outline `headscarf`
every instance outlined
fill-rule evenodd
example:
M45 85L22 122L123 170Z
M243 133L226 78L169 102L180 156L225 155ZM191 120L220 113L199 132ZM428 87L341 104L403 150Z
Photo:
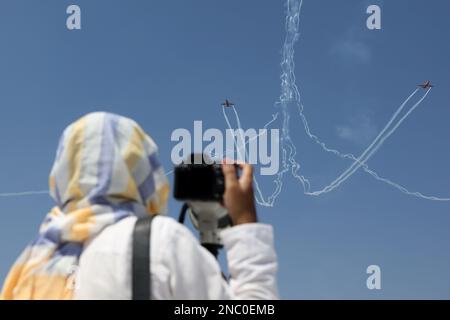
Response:
M134 121L124 117L104 112L97 112L86 115L67 127L60 139L49 181L50 193L57 205L46 216L40 228L37 238L28 245L9 272L0 299L72 299L74 290L74 277L84 245L95 237L105 228L131 215L143 216L149 214L165 213L169 189L167 178L158 158L158 150L156 144Z

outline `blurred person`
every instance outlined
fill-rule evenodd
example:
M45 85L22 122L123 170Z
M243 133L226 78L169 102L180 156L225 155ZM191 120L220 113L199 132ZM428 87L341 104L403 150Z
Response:
M276 275L277 265L272 226L257 222L253 191L253 171L250 165L242 165L242 176L237 178L235 166L223 163L223 169L226 187L223 204L228 210L234 226L221 232L231 277L228 282L223 278L218 261L204 248L187 228L170 217L164 216L169 194L169 187L166 175L160 163L156 144L133 120L109 113L97 112L86 115L66 128L60 140L49 181L51 195L56 205L44 219L37 237L22 253L8 274L1 295L1 299L132 299L132 241L134 226L138 218L147 215L154 215L151 230L150 253L151 299L278 299Z

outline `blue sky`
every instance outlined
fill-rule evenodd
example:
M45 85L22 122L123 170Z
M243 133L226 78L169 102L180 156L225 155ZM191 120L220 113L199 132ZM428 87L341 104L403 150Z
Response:
M284 1L231 0L225 1L188 0L183 1L53 0L41 1L5 0L0 3L0 104L2 112L0 119L0 193L45 189L59 135L66 125L87 112L105 110L134 118L158 142L164 166L170 170L171 132L177 128L193 129L193 120L202 120L205 127L226 129L218 103L226 97L236 102L244 127L261 128L276 110L274 104L280 94L280 57L284 34ZM448 149L450 102L450 43L446 40L450 29L450 4L443 1L415 1L305 0L301 18L301 37L296 46L296 77L311 129L327 144L344 152L360 154L419 82L430 79L437 85L424 102L405 122L368 163L373 169L412 190L438 196L450 196L450 153ZM396 298L450 298L450 203L425 201L406 195L358 171L338 189L320 197L306 196L298 183L287 175L283 191L272 208L258 207L261 220L274 225L280 266L279 281L281 297L290 299L329 298L360 299ZM0 283L18 254L35 233L41 220L53 204L47 195L0 197L2 220L0 227ZM291 136L297 147L301 173L309 178L314 190L325 186L351 164L322 151L304 135L299 117L292 115ZM78 4L82 10L82 31L67 31L65 23L67 5ZM369 31L365 25L368 4L379 4L382 9L382 31ZM382 290L366 289L366 267L373 264L380 265L382 274ZM271 179L263 176L260 183L267 196L274 189ZM170 215L177 216L180 204L171 200Z

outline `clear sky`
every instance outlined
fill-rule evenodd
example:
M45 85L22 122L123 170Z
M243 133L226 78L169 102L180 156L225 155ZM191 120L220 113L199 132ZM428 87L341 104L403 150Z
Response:
M35 1L3 0L0 4L0 138L0 193L45 189L60 133L71 122L86 113L100 110L118 113L135 119L159 143L163 164L170 170L171 134L175 128L193 129L193 120L202 120L205 127L226 129L219 104L226 96L236 103L244 127L261 128L276 111L274 104L280 94L280 69L281 49L284 39L284 1L232 0L225 1L187 0L120 1L116 0ZM301 17L301 37L295 48L296 77L311 129L329 145L345 152L360 154L382 128L402 101L425 79L437 84L423 103L404 123L368 163L373 169L412 190L438 196L450 197L450 154L448 146L450 107L450 64L449 21L450 4L445 1L418 1L305 0ZM282 298L362 298L450 298L450 203L427 201L408 196L360 171L333 192L319 197L305 196L301 187L292 177L286 176L284 188L273 208L258 207L261 220L274 225L279 263L279 285ZM20 197L0 197L0 283L22 248L33 238L42 219L53 204L46 194ZM305 136L299 117L293 114L291 136L297 147L301 173L310 179L314 190L321 188L336 178L350 163L325 153ZM66 27L66 7L77 3L82 9L82 31L69 31ZM376 3L382 8L382 30L371 31L366 28L366 7ZM382 290L368 290L366 268L371 264L380 265ZM270 176L260 179L265 195L272 193L273 185ZM181 204L171 200L170 215L177 216Z

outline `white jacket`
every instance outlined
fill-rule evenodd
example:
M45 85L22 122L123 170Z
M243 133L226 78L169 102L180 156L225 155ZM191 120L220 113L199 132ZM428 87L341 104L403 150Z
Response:
M276 275L277 269L277 260L273 242L273 231L270 225L258 223L240 225L222 231L221 235L227 255L228 267L231 278L229 282L223 279L218 262L198 241L188 229L171 218L157 215L152 222L151 239L151 286L153 299L278 299ZM132 235L136 218L129 217L107 228L87 246L81 256L76 278L75 299L131 299L131 277Z

